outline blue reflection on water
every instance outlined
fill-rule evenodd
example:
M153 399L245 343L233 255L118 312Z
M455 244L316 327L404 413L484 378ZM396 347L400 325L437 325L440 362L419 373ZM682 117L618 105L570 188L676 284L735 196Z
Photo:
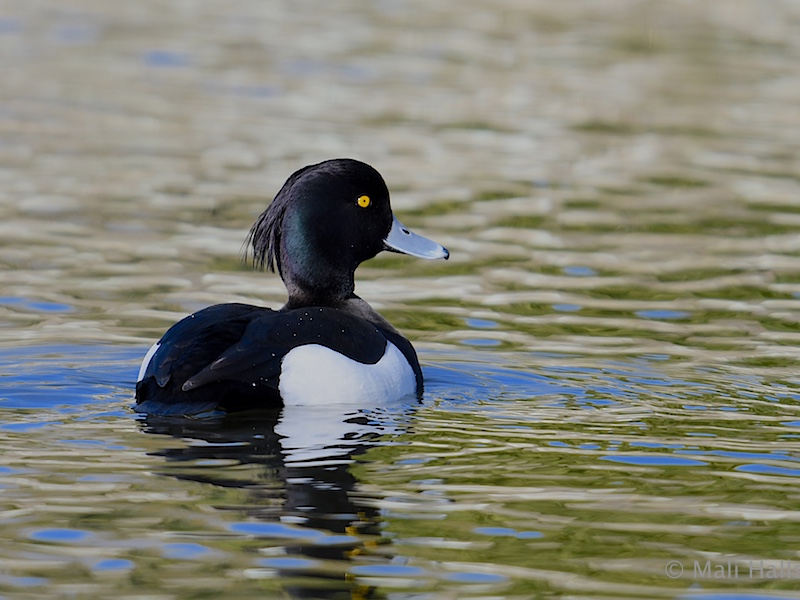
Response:
M73 310L72 306L66 304L42 301L19 297L10 296L0 297L0 305L13 306L18 309L29 310L35 312L69 312Z
M26 409L37 410L58 408L62 412L78 410L87 404L123 395L131 398L139 361L143 354L141 348L121 347L62 345L0 349L0 409ZM0 412L0 427L11 428L33 428L47 425L42 421L34 422L20 421L18 416L8 423L4 423ZM112 407L120 412L124 410L124 405L117 403ZM53 425L52 414L49 424Z
M771 465L757 464L748 464L737 466L734 470L742 472L770 475L792 476L796 477L800 476L800 469L793 469Z
M489 347L494 346L498 346L502 343L499 340L482 338L471 338L462 340L462 343L466 345L479 346Z
M479 534L500 537L514 537L520 539L535 539L543 537L543 533L536 531L518 531L515 529L504 527L475 527L472 532Z
M594 276L598 273L593 269L589 267L583 266L569 266L562 269L563 273L570 276L579 277L585 277Z
M133 561L126 559L105 559L97 562L92 565L92 570L97 571L117 571L133 569L136 565Z
M722 593L700 594L689 594L678 597L678 600L792 600L797 598L797 596L792 596L769 594L770 595L754 594L727 593L723 592Z
M552 309L559 312L576 312L581 310L582 306L575 304L568 304L556 304L552 305Z
M91 533L86 531L74 529L60 528L53 528L51 529L41 529L34 531L29 534L29 538L33 540L42 542L70 544L72 543L83 542L92 537Z
M163 545L162 553L165 558L174 559L191 560L205 557L207 555L212 553L212 550L205 546L195 543L171 543Z
M189 55L183 52L167 50L156 49L144 52L142 56L144 63L148 66L160 68L176 68L188 66L191 62Z
M638 317L647 319L660 320L677 320L689 318L690 313L685 311L667 310L642 310L635 313Z
M0 34L12 34L20 32L24 29L21 21L17 19L4 17L0 19Z
M36 429L50 427L61 423L57 421L40 421L36 422L10 423L0 423L0 430L22 432L31 431Z
M76 22L74 23L68 23L60 24L52 28L50 33L51 37L61 44L70 45L79 45L92 43L100 36L100 29L98 25L90 22Z
M703 452L705 454L717 456L736 458L741 458L751 460L778 460L800 462L800 457L791 456L784 451L777 451L770 453L761 453L723 450L715 450L711 451Z
M600 460L622 463L641 466L705 466L709 464L703 461L671 456L626 455L618 456L601 456Z
M322 531L293 527L289 527L281 523L259 522L239 522L229 524L228 529L233 532L245 534L259 537L280 538L315 538L325 535Z
M677 449L683 448L683 445L679 444L670 444L654 442L633 441L628 444L632 447L656 448Z
M417 577L427 574L423 568L414 566L389 564L377 564L375 565L361 565L352 567L349 571L355 575L385 577Z
M496 321L483 319L473 318L466 318L465 322L469 327L476 328L484 329L489 328L495 328L499 325Z
M444 578L445 580L457 583L481 584L494 583L501 583L507 581L508 577L500 574L482 573L458 572L446 575Z
M6 576L0 573L0 583L7 584L14 587L33 587L46 585L50 582L49 579L38 577L20 577ZM4 600L9 597L1 596L2 600Z

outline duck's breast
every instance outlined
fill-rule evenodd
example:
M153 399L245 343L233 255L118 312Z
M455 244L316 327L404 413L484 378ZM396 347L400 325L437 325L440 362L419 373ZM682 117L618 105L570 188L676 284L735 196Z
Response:
M383 356L374 364L361 363L322 345L308 344L294 348L287 353L282 361L279 388L280 395L286 405L307 405L337 403L356 403L362 406L374 406L415 394L417 387L416 375L405 356L393 343L387 341Z

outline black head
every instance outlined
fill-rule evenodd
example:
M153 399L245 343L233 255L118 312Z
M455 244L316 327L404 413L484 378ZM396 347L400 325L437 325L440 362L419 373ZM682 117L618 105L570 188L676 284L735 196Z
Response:
M291 304L331 304L353 295L355 269L363 261L373 257L384 248L384 241L392 227L393 219L387 186L379 173L367 164L351 159L334 159L300 169L289 178L270 205L260 216L251 229L249 236L256 266L278 271L288 288Z

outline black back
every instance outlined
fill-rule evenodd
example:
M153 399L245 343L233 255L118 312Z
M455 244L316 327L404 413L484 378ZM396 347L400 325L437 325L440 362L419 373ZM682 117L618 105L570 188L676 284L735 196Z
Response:
M281 405L278 389L282 359L293 348L307 344L320 344L363 364L376 364L383 355L388 341L396 345L409 362L416 375L418 394L423 390L421 372L414 348L407 340L395 332L348 313L344 310L330 307L311 307L278 311L242 304L233 303L211 306L183 319L166 332L136 387L137 411L160 415L209 413L218 410L230 412L255 408L269 408Z

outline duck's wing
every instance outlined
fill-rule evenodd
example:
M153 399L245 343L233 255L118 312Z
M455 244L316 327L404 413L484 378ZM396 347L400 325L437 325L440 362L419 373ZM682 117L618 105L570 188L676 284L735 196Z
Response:
M241 304L223 304L207 308L185 318L166 332L142 368L142 375L136 387L136 411L155 415L180 415L213 414L220 409L229 411L281 406L278 388L282 360L293 348L308 344L321 344L363 364L376 364L386 351L387 337L376 326L365 320L333 308L311 308L277 311ZM308 377L315 377L311 370Z
M231 303L212 306L186 317L171 327L158 342L147 364L142 366L141 382L153 377L160 388L164 388L171 382L181 384L189 377L210 363L228 348L239 340L253 319L264 314L274 313L271 310L243 304Z
M276 388L282 359L291 349L308 344L320 344L363 364L376 364L384 354L387 342L385 335L373 324L333 308L313 307L271 313L253 318L247 326L241 338L201 370L187 379L181 386L181 391L188 392L218 381L235 381L258 386L266 384Z
M242 393L242 385L210 386L201 393L187 394L180 389L184 382L217 358L226 350L238 342L253 319L274 312L267 309L241 304L223 304L206 308L185 318L171 327L153 347L144 360L136 387L136 411L153 415L181 415L214 414L221 405L234 403L244 409L246 403L256 400ZM261 392L261 405L269 405L269 393Z

